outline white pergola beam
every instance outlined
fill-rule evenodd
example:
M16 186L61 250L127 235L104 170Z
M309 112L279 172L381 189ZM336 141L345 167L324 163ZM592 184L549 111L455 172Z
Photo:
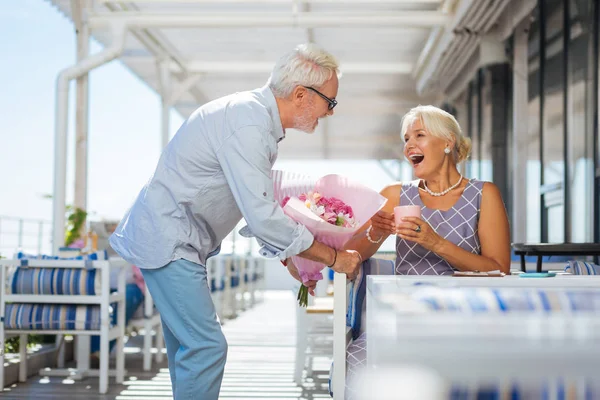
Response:
M262 62L235 60L233 61L205 61L198 60L187 62L184 66L189 73L196 75L211 74L233 74L237 75L260 74L269 74L272 70L275 63L275 59L271 62ZM413 62L407 62L378 63L374 62L368 63L347 62L349 63L340 62L340 68L342 73L351 75L360 74L401 75L406 74L410 74L413 69ZM153 58L147 57L126 56L121 58L127 62L135 63L140 62L152 62ZM180 71L180 66L175 63L170 63L170 72L176 72Z
M195 61L186 65L190 71L198 73L271 73L275 62L213 62ZM410 74L413 68L413 64L409 62L401 62L397 63L340 63L340 69L343 74Z
M200 27L221 28L252 27L260 28L279 27L313 28L336 27L369 27L428 28L445 25L451 20L451 16L437 11L414 11L388 12L384 14L370 14L363 12L330 12L312 13L308 12L286 13L279 12L267 13L263 12L233 13L176 13L128 12L97 12L90 16L89 23L92 28L105 28L117 23L125 24L130 28L196 28Z
M365 4L369 5L374 4L409 4L413 5L426 4L439 4L444 0L176 0L177 3L198 4L236 3L243 4L290 4L303 3L326 4ZM168 5L168 4L173 2L173 0L131 0L132 3L144 4L145 3L159 3ZM96 0L97 3L119 3L123 0Z

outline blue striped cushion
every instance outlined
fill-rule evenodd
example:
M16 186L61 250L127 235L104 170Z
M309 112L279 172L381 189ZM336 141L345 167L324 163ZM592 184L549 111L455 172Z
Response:
M52 268L18 267L13 274L10 287L12 294L56 295L99 295L101 290L100 274L96 269L74 268Z
M66 305L48 304L27 304L14 303L10 304L6 304L5 315L5 329L28 329L51 330L96 330L100 329L100 315L101 309L99 305L78 305L70 304Z
M100 295L101 285L100 275L95 268L90 269L78 268L47 268L25 267L17 267L14 272L11 278L10 285L11 294L60 295ZM107 252L104 250L99 252L84 255L72 258L59 258L54 256L40 255L32 255L20 252L17 255L17 259L63 260L108 260Z
M544 312L555 312L562 311L579 312L600 311L600 290L575 291L514 288L452 288L424 287L412 293L410 299L419 302L423 305L422 311L442 311L480 313L498 312L502 313L519 311Z
M600 275L600 265L598 265L582 261L569 261L569 263L566 267L564 272L569 272L575 275Z
M95 261L108 260L108 255L107 250L101 250L96 252L82 255L74 257L62 258L57 256L41 254L35 255L22 252L18 252L15 258L18 259L44 260L90 260Z

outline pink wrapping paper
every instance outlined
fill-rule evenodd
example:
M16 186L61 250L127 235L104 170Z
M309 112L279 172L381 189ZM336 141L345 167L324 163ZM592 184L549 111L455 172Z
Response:
M285 197L290 196L291 198L283 209L286 214L297 222L302 224L314 235L316 240L336 249L340 250L356 232L363 225L384 205L386 199L377 192L363 185L352 181L345 177L333 174L317 179L304 175L282 171L273 170L274 194L275 199L280 205ZM315 191L326 197L335 197L352 207L355 218L358 223L357 228L347 228L333 225L323 220L313 213L297 198L300 194ZM296 256L292 260L298 271L303 282L323 279L321 272L325 265Z

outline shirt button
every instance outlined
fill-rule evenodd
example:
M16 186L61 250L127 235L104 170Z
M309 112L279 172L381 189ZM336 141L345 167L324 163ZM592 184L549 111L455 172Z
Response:
M263 192L263 196L265 196L266 198L267 194L266 192L265 192Z

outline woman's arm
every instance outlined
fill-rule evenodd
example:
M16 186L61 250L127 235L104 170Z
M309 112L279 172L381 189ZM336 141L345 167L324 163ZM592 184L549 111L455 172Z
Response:
M388 200L379 212L373 216L371 220L366 222L346 244L343 249L358 251L364 261L374 255L389 235L395 233L395 227L393 210L399 203L401 187L400 182L386 187L379 193ZM370 232L370 236L372 240L379 243L372 243L367 239L366 232L370 226L373 226Z
M444 239L438 245L434 251L457 269L467 271L486 271L499 270L507 274L510 274L510 252L511 254L509 224L507 214L498 187L492 183L485 183L483 187L480 214L478 225L478 234L481 246L481 255L474 254Z

